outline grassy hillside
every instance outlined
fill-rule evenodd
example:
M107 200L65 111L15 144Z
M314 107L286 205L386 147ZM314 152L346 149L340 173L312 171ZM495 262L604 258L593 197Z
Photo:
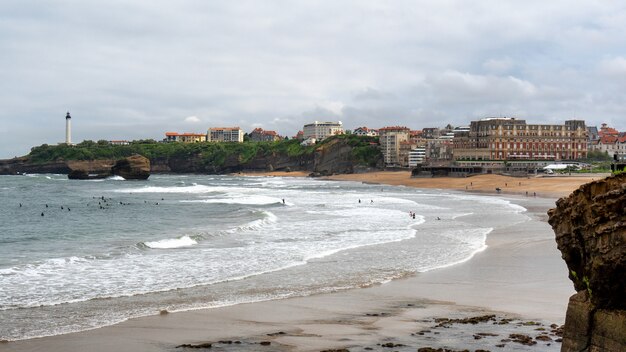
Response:
M84 141L76 145L44 145L33 147L27 157L34 163L41 163L54 161L112 159L117 159L129 156L133 154L140 154L150 159L176 157L183 158L200 157L205 163L218 166L223 165L227 158L234 156L243 164L248 162L258 155L268 155L275 154L293 157L311 155L317 147L336 139L342 140L353 148L352 152L356 164L371 165L375 163L380 154L376 139L372 137L361 137L353 135L343 135L330 138L314 146L301 146L299 141L295 139L272 142L216 143L208 142L188 144L180 143L159 143L153 140L134 141L129 145L112 145L105 141Z

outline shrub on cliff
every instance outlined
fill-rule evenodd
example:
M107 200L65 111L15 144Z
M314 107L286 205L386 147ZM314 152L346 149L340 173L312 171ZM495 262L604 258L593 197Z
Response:
M270 142L218 143L211 142L195 143L159 143L152 140L133 141L128 145L112 145L105 141L96 142L87 140L75 145L49 145L45 144L32 148L30 153L27 157L34 163L51 162L55 161L113 159L119 159L138 154L151 159L175 157L181 159L199 157L204 165L222 168L227 160L235 160L241 164L246 164L258 156L285 155L292 158L313 154L316 149L336 140L341 140L352 147L352 159L358 164L374 166L380 157L380 151L377 145L377 138L352 135L340 135L331 137L312 146L302 146L299 140L294 139Z

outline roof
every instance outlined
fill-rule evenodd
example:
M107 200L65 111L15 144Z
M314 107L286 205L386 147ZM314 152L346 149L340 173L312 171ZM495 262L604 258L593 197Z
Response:
M389 127L384 127L379 129L379 131L410 131L410 129L408 127L404 126L387 126Z
M193 137L206 136L206 134L204 133L188 133L188 132L180 134L176 132L166 132L165 135L168 136L182 136Z
M604 144L605 144L626 143L626 133L620 133L617 135L610 134L608 135L604 135L600 136L599 141L599 143Z
M240 127L212 127L208 129L211 130L241 130Z

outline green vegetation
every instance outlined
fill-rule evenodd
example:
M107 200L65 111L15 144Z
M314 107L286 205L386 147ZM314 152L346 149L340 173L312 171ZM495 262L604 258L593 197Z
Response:
M382 156L379 146L379 141L377 137L350 135L343 135L340 137L345 139L349 145L353 147L352 154L353 159L356 164L365 165L375 168L378 161Z
M54 145L45 144L31 149L28 158L34 163L40 163L56 161L109 159L117 159L129 156L133 154L140 154L152 160L162 158L188 158L197 157L206 165L223 166L227 159L237 158L239 164L247 163L257 156L284 155L291 157L298 157L311 156L317 148L321 147L335 140L343 140L353 148L352 152L355 162L365 165L375 165L380 155L377 139L372 137L362 137L354 135L341 135L329 138L313 146L301 146L299 140L294 139L270 142L218 143L211 142L193 143L160 143L153 140L146 140L134 141L127 145L112 145L107 141L101 140L96 142L88 140L72 146L64 144Z
M594 162L611 161L611 156L607 153L609 152L603 152L599 150L590 150L587 154L587 158L581 161L590 162Z

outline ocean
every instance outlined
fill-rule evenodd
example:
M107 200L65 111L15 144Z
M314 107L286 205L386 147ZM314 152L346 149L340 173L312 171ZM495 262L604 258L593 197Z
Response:
M496 228L529 221L524 208L505 198L447 191L290 177L260 177L197 175L152 175L148 181L125 181L117 177L101 180L68 180L66 175L44 175L0 176L0 340L17 340L86 330L113 324L135 317L158 314L163 310L172 312L307 295L374 285L463 262L485 248L487 235Z

